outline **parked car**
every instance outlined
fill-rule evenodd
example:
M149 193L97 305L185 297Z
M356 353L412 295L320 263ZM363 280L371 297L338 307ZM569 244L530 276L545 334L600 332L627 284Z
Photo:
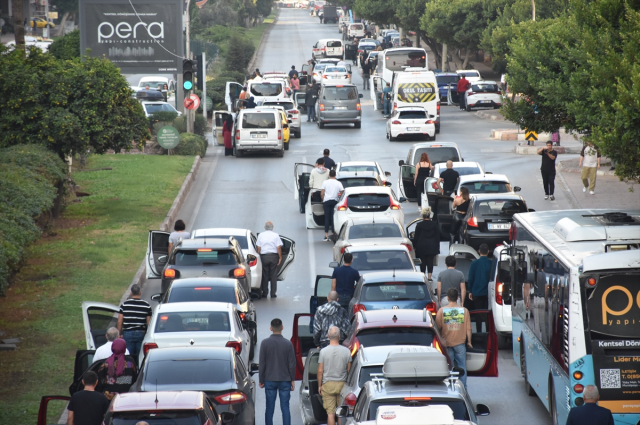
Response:
M377 161L343 161L336 163L335 169L337 173L340 172L355 172L357 173L365 171L370 171L377 172L380 178L383 182L387 182L389 177L391 176L391 173L387 171L383 171L383 169ZM384 183L383 186L389 186L389 184Z
M317 109L318 107L317 124L320 129L324 128L325 124L344 124L353 123L355 128L361 128L361 121L362 113L360 100L363 96L359 94L356 86L352 84L343 84L325 83L321 88L318 98Z
M403 271L401 270L415 271L415 266L420 264L420 259L412 259L406 246L402 245L389 246L363 245L348 247L345 249L345 253L350 252L353 256L352 267L359 271L361 275L381 271ZM344 265L343 259L344 253L338 261L334 261L329 264L329 267L334 268Z
M448 94L449 90L453 91L457 91L457 83L461 77L455 72L440 72L435 74L440 94L441 101L448 99Z
M351 72L347 70L347 68L343 66L330 66L325 69L322 78L322 82L326 84L326 83L335 84L351 84Z
M482 79L482 76L479 71L475 70L456 70L456 73L460 78L461 79L463 75L470 83L473 83Z
M503 101L502 94L499 85L493 81L477 81L472 83L469 89L465 93L465 99L466 111L469 112L474 108L478 108L487 107L497 109L502 105Z
M256 108L252 109L241 109L237 115L234 139L234 149L236 157L240 157L248 152L269 152L276 153L278 157L284 157L285 145L286 140L284 123L280 111L272 108Z
M262 103L261 107L279 106L283 107L287 117L290 122L288 122L290 132L294 137L299 138L301 137L301 117L300 112L293 99L290 100L282 101L266 101Z

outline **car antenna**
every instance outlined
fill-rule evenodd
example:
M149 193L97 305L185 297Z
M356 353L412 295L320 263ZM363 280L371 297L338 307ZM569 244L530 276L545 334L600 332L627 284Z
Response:
M414 366L415 380L415 386L417 389L418 385L417 368L417 367Z
M157 377L156 380L156 399L155 397L156 408L156 410L158 406L157 405L159 401L158 400L157 393L158 395L157 386Z
M395 270L396 271L395 265L393 268L393 275L394 281L396 276Z

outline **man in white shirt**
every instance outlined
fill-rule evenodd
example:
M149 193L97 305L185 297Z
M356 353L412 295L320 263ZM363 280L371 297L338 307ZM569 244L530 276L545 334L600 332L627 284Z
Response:
M111 356L112 352L111 348L113 341L119 337L119 332L116 327L112 327L107 330L105 335L108 341L103 345L97 348L94 355L93 362L105 359ZM129 355L129 351L127 349L124 354Z
M322 186L321 195L323 202L325 225L325 234L324 241L329 241L328 234L330 226L335 236L336 231L333 223L334 209L344 189L343 185L336 179L336 171L332 169L329 173L329 179L323 182Z
M271 281L271 289L270 298L276 298L277 284L277 270L282 261L282 252L281 248L283 244L279 235L273 231L274 225L269 221L264 224L265 231L259 234L257 240L257 253L261 256L262 268L262 275L261 286L262 296L266 297L269 290L269 281Z

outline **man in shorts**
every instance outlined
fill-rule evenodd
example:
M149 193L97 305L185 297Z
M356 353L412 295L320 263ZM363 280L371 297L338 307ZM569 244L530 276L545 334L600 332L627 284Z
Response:
M344 385L349 370L350 370L352 358L349 349L344 346L340 345L340 329L336 326L331 326L328 331L329 345L322 349L319 354L317 377L319 383L318 390L323 400L323 404L328 416L327 425L336 425L335 412L339 402L340 393Z

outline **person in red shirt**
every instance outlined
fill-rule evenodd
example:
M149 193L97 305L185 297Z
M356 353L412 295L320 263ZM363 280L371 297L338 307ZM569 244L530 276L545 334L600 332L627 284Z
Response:
M466 109L465 100L465 93L468 89L470 86L470 82L466 79L467 78L463 75L461 79L458 81L457 86L457 91L459 98L459 103L461 111Z

